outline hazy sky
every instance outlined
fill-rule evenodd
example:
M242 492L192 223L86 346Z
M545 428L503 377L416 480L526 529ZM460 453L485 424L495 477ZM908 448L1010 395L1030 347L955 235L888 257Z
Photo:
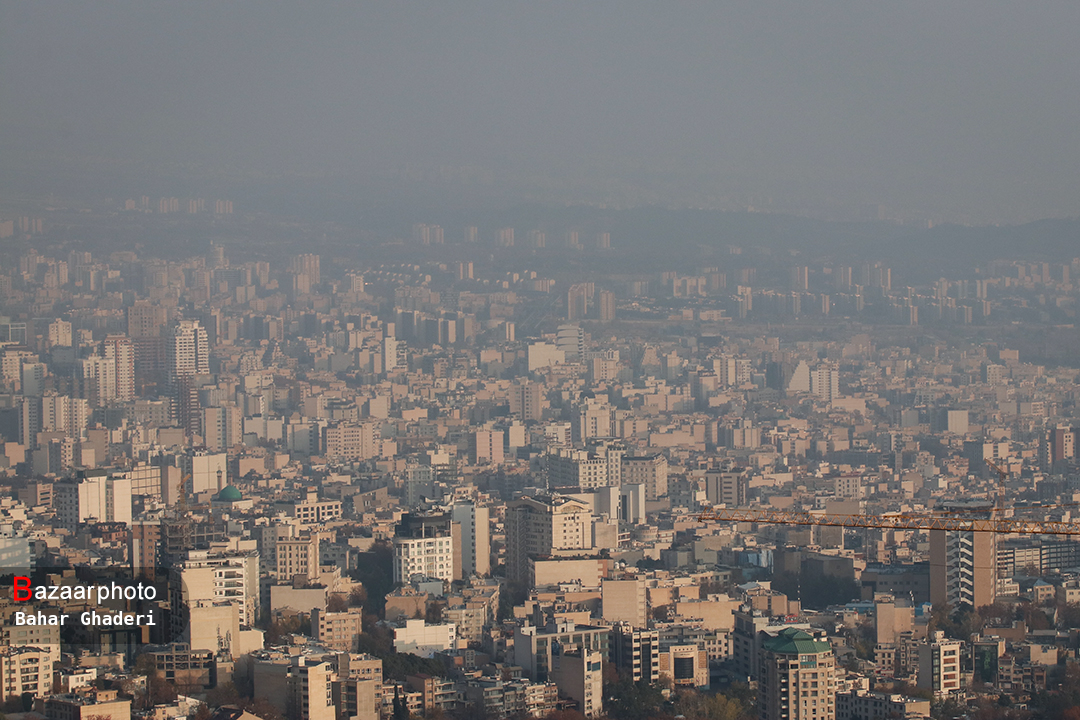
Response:
M39 156L53 163L89 158L262 171L378 176L450 167L449 176L521 187L523 192L571 201L662 202L692 205L749 203L798 212L882 203L891 212L984 222L1080 215L1080 3L1075 0L888 0L715 0L704 2L605 0L328 2L160 1L0 1L0 172L11 174L16 157Z

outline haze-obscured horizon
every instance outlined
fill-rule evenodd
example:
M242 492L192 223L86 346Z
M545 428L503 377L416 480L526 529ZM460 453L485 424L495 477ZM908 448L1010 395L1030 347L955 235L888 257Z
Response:
M136 192L139 183L179 177L319 176L363 191L383 183L406 196L413 186L513 201L749 209L840 218L930 219L983 224L1080 214L1080 4L1063 0L1030 4L990 1L866 3L831 1L642 3L635 0L533 3L456 1L447 3L7 2L0 10L0 168L8 189L37 192L65 176L107 192Z

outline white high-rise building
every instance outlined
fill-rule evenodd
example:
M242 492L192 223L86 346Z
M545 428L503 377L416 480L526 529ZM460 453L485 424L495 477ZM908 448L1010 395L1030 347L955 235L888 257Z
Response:
M480 507L471 502L454 504L451 510L452 519L460 525L462 553L462 572L464 576L478 575L483 576L490 573L490 525L489 508Z
M127 402L133 400L135 395L134 351L131 340L123 335L108 335L102 343L102 356L113 364L115 380L115 400L119 402Z
M72 346L72 327L70 322L58 319L49 324L48 329L48 341L49 347L63 346L68 347Z
M172 378L184 377L209 373L209 345L206 331L197 320L180 320L174 329L168 347L169 372Z
M463 562L461 527L450 514L425 516L405 515L393 538L394 566L394 582L407 583L415 574L450 581L460 579Z
M320 256L315 254L308 253L295 256L290 260L289 271L296 274L305 276L311 285L317 285L321 282L320 260Z
M86 399L50 394L41 398L40 425L40 430L44 432L61 432L72 438L82 438L89 420L89 406Z
M220 492L228 484L227 455L223 452L211 452L196 450L181 456L182 471L187 485L187 491L192 494L209 491L213 493Z
M567 360L578 360L584 357L585 351L585 337L584 330L580 325L572 324L560 325L557 332L556 345L559 350L563 351L564 355Z
M54 505L61 525L74 530L79 524L94 520L100 522L116 522L130 525L132 517L131 480L123 475L111 477L104 471L87 471L79 477L72 478L56 484L54 488Z
M48 374L46 364L38 362L24 362L21 366L21 386L23 395L28 396L40 396L44 393L45 387L45 379Z
M107 405L116 399L116 386L115 363L106 358L96 355L77 360L77 375L81 382L82 395L95 407Z
M821 365L811 373L811 392L819 398L825 401L832 401L840 396L839 389L839 373L836 367L828 365Z
M393 542L394 556L394 582L399 583L407 583L413 575L419 575L449 581L453 580L454 567L453 558L453 544L450 537L421 538L401 538L395 537Z
M997 591L997 534L992 532L976 532L933 529L930 533L930 600L936 605L949 605L955 608L965 606L976 608L994 604ZM993 514L989 503L974 501L969 503L955 502L945 504L947 510L962 511L971 519L989 519Z
M242 427L243 415L239 408L234 404L229 403L220 407L210 407L203 410L203 427L204 441L208 449L216 451L223 451L238 444L242 443Z
M406 366L406 359L404 354L405 344L396 338L388 337L383 339L383 365L384 371L389 372Z

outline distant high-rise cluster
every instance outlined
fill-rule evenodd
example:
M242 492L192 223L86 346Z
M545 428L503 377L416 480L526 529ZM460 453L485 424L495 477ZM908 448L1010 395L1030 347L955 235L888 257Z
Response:
M419 223L413 226L413 241L422 245L440 245L444 244L444 232L442 227L438 225L430 225Z
M43 218L37 217L21 216L16 219L0 220L0 239L5 239L13 237L17 234L24 236L30 236L41 235L44 231Z
M206 213L208 205L206 200L202 198L188 198L184 200L174 197L161 197L153 205L149 196L142 196L138 199L130 198L124 201L124 210L146 212L155 211L160 214L179 213L182 206L186 214L193 215ZM213 213L220 216L233 214L233 204L231 200L218 199L213 202Z
M543 250L548 248L548 233L541 229L528 230L521 243L514 227L505 226L494 229L489 242L496 248L511 248L520 247L532 250ZM572 228L562 234L563 244L556 243L557 247L583 252L587 246L597 251L609 251L612 247L611 233L606 231L587 236L583 243L581 231ZM411 232L411 241L417 246L435 246L445 244L446 238L444 230L441 225L426 223L414 223ZM481 240L481 231L477 225L464 226L462 241L466 244L479 244Z
M586 282L572 285L567 292L567 306L566 319L570 321L589 319L594 319L604 322L610 322L615 319L616 309L616 299L613 292L606 290L597 291L594 284Z
M289 271L291 275L293 292L300 295L310 294L321 282L320 259L319 255L307 253L293 257L289 264Z

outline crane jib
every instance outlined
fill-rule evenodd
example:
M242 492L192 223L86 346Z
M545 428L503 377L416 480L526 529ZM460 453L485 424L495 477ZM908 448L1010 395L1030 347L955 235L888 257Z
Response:
M759 509L716 509L699 514L699 520L705 522L724 522L867 528L956 531L963 532L992 532L1006 534L1080 535L1080 523L1069 521L1041 521L999 517L979 518L925 515L852 515Z

